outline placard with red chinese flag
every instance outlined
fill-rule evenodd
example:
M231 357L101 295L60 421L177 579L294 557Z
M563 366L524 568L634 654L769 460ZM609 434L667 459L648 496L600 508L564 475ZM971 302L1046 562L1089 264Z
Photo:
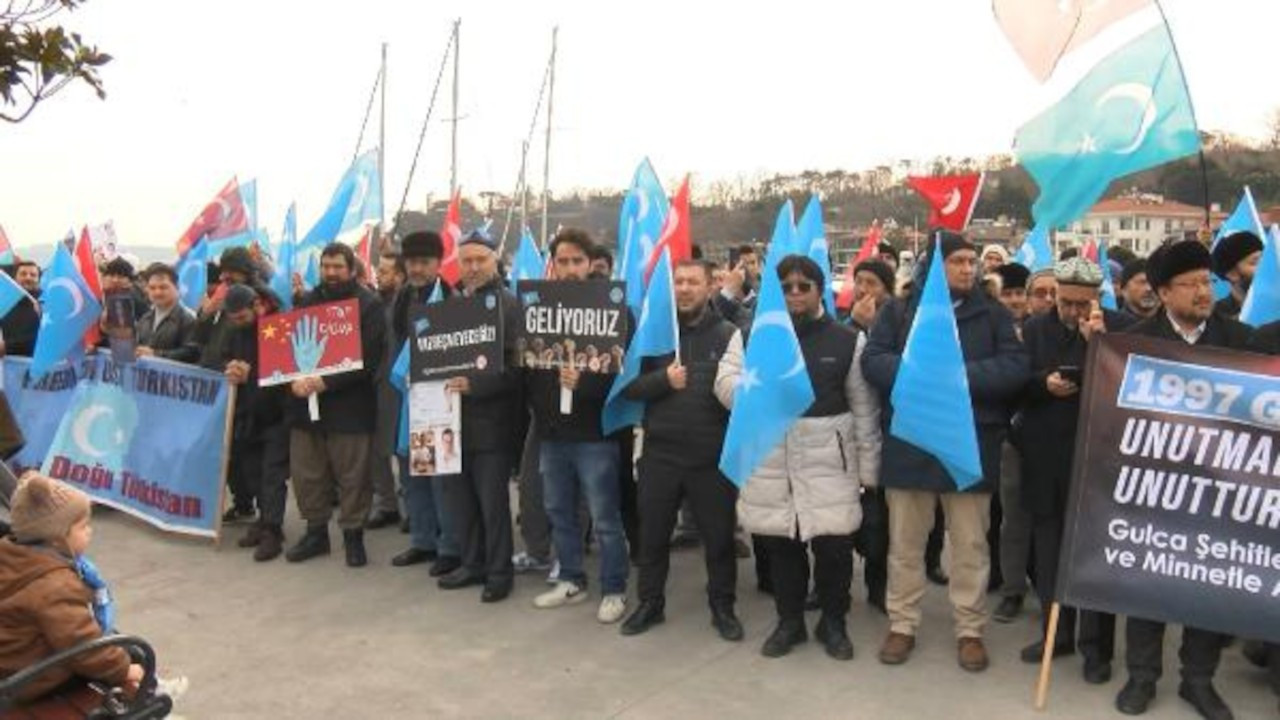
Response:
M354 299L303 308L289 312L267 316L259 321L258 330L259 364L259 385L264 387L287 383L299 378L331 375L363 369L359 303Z

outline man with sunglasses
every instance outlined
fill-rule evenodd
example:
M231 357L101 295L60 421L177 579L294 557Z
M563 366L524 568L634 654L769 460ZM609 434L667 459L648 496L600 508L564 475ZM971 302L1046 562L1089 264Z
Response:
M767 553L778 619L777 625L762 647L764 657L781 657L809 637L803 619L810 574L809 552L814 553L814 578L822 615L813 632L831 658L848 661L854 654L846 629L852 577L853 534L861 524L860 485L874 483L879 456L879 408L873 393L862 377L857 358L863 344L860 335L825 312L822 303L824 275L814 260L793 254L780 260L776 270L816 400L791 428L782 442L767 456L741 490L738 505L739 520ZM742 376L743 348L739 335L734 337L721 361L715 391L726 408L732 405L735 386Z
M1215 264L1204 244L1194 240L1184 240L1160 247L1148 259L1147 274L1163 305L1163 310L1132 327L1130 333L1201 346L1246 350L1251 342L1251 329L1215 311L1210 269ZM1131 616L1126 620L1126 660L1130 678L1116 698L1116 708L1124 714L1137 715L1145 713L1156 692L1156 683L1161 676L1165 623ZM1211 684L1226 640L1220 633L1184 626L1180 651L1182 681L1177 693L1204 717L1213 720L1228 719L1234 716Z
M952 547L949 592L954 610L958 665L970 672L984 671L989 662L982 638L987 618L986 599L991 566L987 536L991 520L991 493L999 484L1002 444L1009 424L1011 407L1027 376L1027 355L1015 332L1013 318L1004 307L987 296L977 281L978 256L973 245L959 234L940 230L934 252L941 252L970 392L983 473L982 481L961 493L948 472L934 456L886 433L883 447L880 482L886 488L890 525L889 578L886 598L891 627L878 655L882 664L902 664L910 658L921 617L920 602L925 592L925 546L939 499L944 509ZM911 298L892 301L876 318L861 362L867 380L881 392L882 403L891 407L891 395L906 343L924 289L921 277ZM892 409L882 415L882 428L889 429ZM930 267L927 257L920 267Z
M1048 608L1053 600L1075 445L1083 369L1089 340L1102 332L1122 330L1135 322L1129 315L1098 308L1103 277L1100 265L1076 256L1056 264L1054 273L1057 285L1056 306L1047 313L1027 320L1023 334L1031 366L1031 377L1024 389L1018 435L1022 458L1020 509L1030 514L1036 573L1036 590L1043 608ZM1085 657L1084 679L1092 685L1107 682L1111 676L1115 615L1081 612L1080 648ZM1073 653L1075 648L1076 611L1065 606L1060 613L1054 657ZM1044 639L1024 648L1021 657L1024 662L1040 663Z

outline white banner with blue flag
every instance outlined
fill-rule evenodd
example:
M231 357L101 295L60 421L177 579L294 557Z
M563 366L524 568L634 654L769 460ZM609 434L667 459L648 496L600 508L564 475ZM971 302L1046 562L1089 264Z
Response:
M1117 178L1192 154L1201 148L1190 98L1167 26L1161 23L1102 60L1059 102L1021 127L1015 140L1017 157L1041 189L1032 209L1036 224L1047 229L1060 227L1084 215Z
M9 461L15 473L19 474L28 469L38 469L42 464L59 426L69 406L72 394L80 378L92 372L96 359L89 358L69 363L65 362L57 365L40 379L30 374L31 358L8 356L3 359L4 379L4 395L23 433L26 443Z
M890 434L934 456L946 469L959 489L963 490L980 481L983 477L966 368L956 324L954 311L944 269L941 248L939 244L934 249L921 297L905 346L891 393L893 412Z
M231 403L229 386L222 374L162 359L144 358L128 365L118 364L105 355L96 355L76 365L60 365L39 381L28 371L30 360L5 358L6 392L29 444L12 461L16 469L38 466L44 473L82 489L96 501L134 515L161 529L185 534L215 537L221 515L225 443Z
M639 424L643 418L644 404L625 399L623 392L640 374L643 358L656 357L677 352L679 345L679 329L674 294L674 285L669 251L664 248L646 291L635 333L625 354L621 370L614 380L602 412L602 427L604 435L610 435L622 428Z
M787 200L779 214L761 278L761 287L755 315L744 353L742 372L737 381L731 413L719 465L721 472L741 489L762 461L783 442L788 431L813 403L815 398L806 363L788 311L776 270L777 263L793 249L794 226L791 202Z

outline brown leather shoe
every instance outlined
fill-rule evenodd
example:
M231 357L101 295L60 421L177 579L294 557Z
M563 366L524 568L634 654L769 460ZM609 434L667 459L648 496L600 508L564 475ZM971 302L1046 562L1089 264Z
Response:
M899 665L906 662L914 648L915 641L913 636L891 631L884 641L879 652L879 659L881 663L889 665Z
M982 639L973 637L959 638L958 645L958 663L962 669L971 672L981 672L988 668L989 660Z

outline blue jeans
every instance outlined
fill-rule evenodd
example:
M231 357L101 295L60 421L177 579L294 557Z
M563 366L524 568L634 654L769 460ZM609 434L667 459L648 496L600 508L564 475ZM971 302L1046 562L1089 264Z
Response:
M576 442L542 441L540 456L540 471L543 476L544 503L552 528L552 539L560 565L560 579L586 586L586 574L583 568L583 533L578 520L578 500L580 492L585 496L601 557L600 582L603 595L625 593L629 567L627 549L620 511L619 449L616 441Z
M397 456L402 487L405 495L405 504L410 525L410 545L417 549L436 552L442 556L461 558L461 551L452 516L447 509L442 488L443 477L414 477L409 474L407 457Z

